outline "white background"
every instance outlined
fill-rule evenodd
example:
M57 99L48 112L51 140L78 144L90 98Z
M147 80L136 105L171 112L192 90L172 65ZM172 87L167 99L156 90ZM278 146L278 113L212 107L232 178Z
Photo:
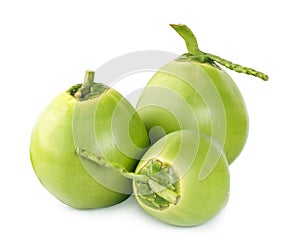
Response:
M176 1L56 1L22 1L12 0L0 2L0 56L1 154L0 185L1 189L0 210L0 242L154 242L299 242L300 197L299 120L300 94L299 61L300 51L299 24L300 20L297 1L265 1L261 0L243 1ZM168 51L180 54L186 52L182 39L169 27L168 23L185 23L193 30L202 49L246 66L250 66L267 73L270 79L267 83L253 77L228 71L239 87L247 104L250 120L250 131L247 144L241 155L231 166L231 195L228 205L221 214L206 224L190 228L182 228L166 225L151 218L140 209L133 198L111 208L85 211L75 210L59 202L42 187L32 170L29 154L30 133L38 116L55 95L82 80L86 68L95 69L111 59L130 52L150 49ZM128 88L133 88L130 83L130 79L126 79Z

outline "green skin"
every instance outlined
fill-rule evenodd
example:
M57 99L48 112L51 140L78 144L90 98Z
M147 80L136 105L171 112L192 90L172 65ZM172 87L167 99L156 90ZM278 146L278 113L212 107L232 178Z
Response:
M204 135L200 135L195 131L185 130L171 133L167 135L158 141L145 153L137 167L135 173L139 175L143 167L147 164L149 160L156 159L162 162L170 164L179 176L179 194L175 201L166 208L161 210L152 207L144 203L139 193L136 180L133 180L133 186L137 201L144 211L161 221L170 224L178 226L195 226L204 223L218 214L226 206L229 196L230 180L228 163L218 144L208 136ZM215 156L208 156L209 150L212 150L212 155L218 154L217 161ZM206 175L201 178L202 170L206 170ZM209 170L205 169L211 166Z
M151 78L138 101L137 108L139 114L149 131L156 127L161 127L167 134L182 129L193 129L211 135L217 139L225 151L229 164L233 162L241 152L246 142L248 133L248 115L244 100L238 88L228 74L216 64L216 62L238 72L249 74L262 78L264 80L268 79L267 75L250 68L243 67L211 54L202 52L198 48L197 40L189 28L184 25L171 25L177 32L185 40L189 53L183 55L177 59L167 64L163 67ZM164 135L160 130L156 129L157 133L153 132L153 136L156 140Z
M107 160L123 167L130 171L134 170L139 159L148 145L149 141L146 128L129 102L116 91L110 88L104 92L96 93L95 97L86 100L73 97L75 92L71 94L70 90L62 93L55 98L42 113L38 119L32 132L30 148L30 154L32 165L37 176L46 189L62 202L74 208L83 209L107 207L124 201L131 193L131 181L125 178L110 168L102 168L93 163L78 156L76 152L76 146L80 146L96 153ZM117 127L111 127L114 119L124 122L113 123ZM128 134L112 132L112 128L116 131L125 131ZM124 143L126 147L119 146Z

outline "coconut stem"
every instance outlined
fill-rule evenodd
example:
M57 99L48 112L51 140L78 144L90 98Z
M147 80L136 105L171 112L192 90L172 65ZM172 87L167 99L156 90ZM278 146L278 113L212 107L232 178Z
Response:
M180 196L177 192L170 190L151 179L150 179L148 183L149 187L157 194L164 199L170 203L170 204L175 205L177 204L180 198Z
M147 183L153 192L154 192L167 201L171 204L176 205L180 198L180 195L177 193L161 185L157 182L145 175L138 174L126 171L127 170L119 170L121 174L127 178L128 178L137 182Z
M76 150L76 154L79 156L92 161L103 167L112 168L114 168L114 166L106 160L105 159L101 157L96 155L96 154L89 152L88 151L77 147Z
M154 192L167 201L171 204L176 205L179 200L180 196L175 192L169 189L155 181L148 176L146 175L129 172L124 168L117 164L112 163L97 155L80 148L76 148L76 152L78 156L82 157L96 163L101 166L116 169L119 173L125 177L134 181L148 184L152 191Z
M219 57L215 55L201 51L198 46L197 40L195 36L191 30L186 25L180 24L170 24L170 25L184 40L186 44L186 46L190 55L198 61L202 63L211 63L216 62L230 69L240 73L243 73L255 76L262 79L266 82L268 80L268 76L265 74L261 72L255 70L251 68L245 67L238 64L235 64L230 61L227 60Z
M94 82L94 78L95 72L90 70L86 70L85 74L84 81L80 89L76 92L74 96L77 98L79 98L83 97L90 92L90 88L93 86Z

